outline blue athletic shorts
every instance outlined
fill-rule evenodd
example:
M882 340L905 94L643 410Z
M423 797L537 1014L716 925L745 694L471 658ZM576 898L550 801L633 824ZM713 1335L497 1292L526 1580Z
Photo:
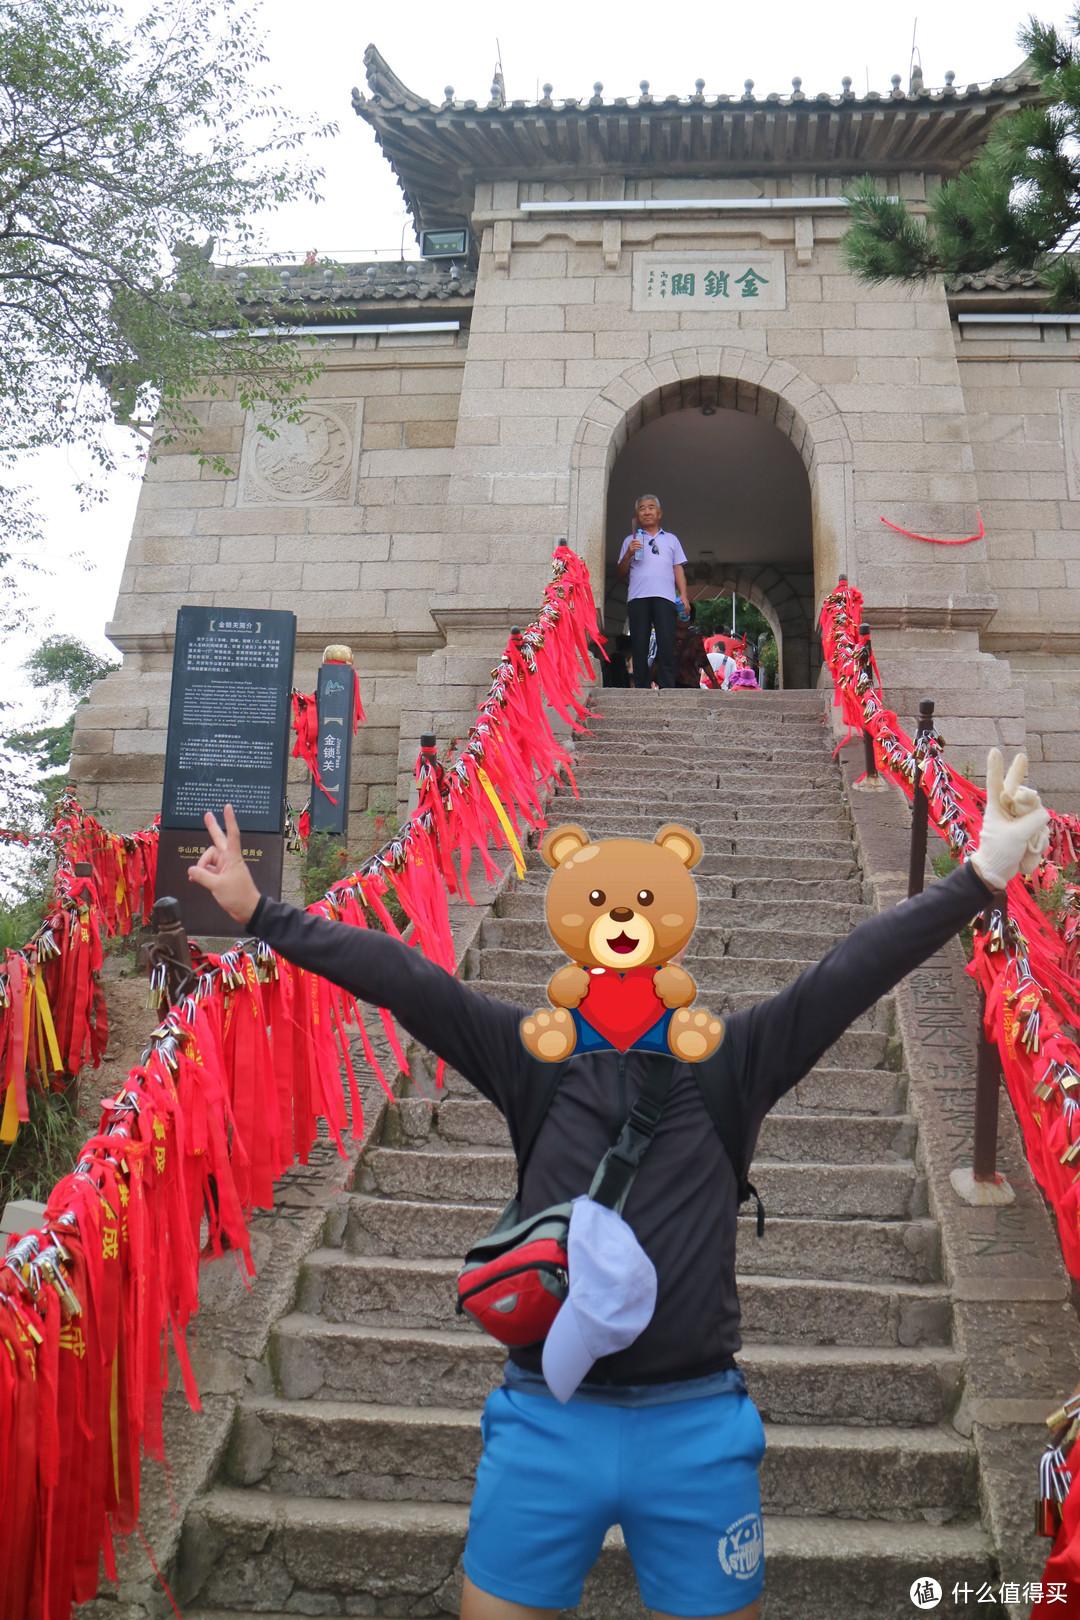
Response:
M687 1617L722 1616L752 1603L763 1591L764 1549L757 1470L765 1448L763 1424L749 1395L732 1393L642 1407L627 1407L572 1400L565 1407L553 1399L503 1388L489 1396L482 1420L483 1449L471 1509L463 1569L475 1586L488 1594L516 1603L557 1610L573 1608L581 1599L584 1578L600 1553L606 1530L620 1524L645 1605L665 1613Z

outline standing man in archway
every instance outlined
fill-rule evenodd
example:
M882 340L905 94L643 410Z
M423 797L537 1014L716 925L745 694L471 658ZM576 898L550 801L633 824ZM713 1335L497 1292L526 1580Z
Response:
M624 540L617 565L617 577L629 580L627 597L634 686L648 688L651 684L649 669L649 629L655 630L657 685L662 688L675 686L674 650L677 603L681 602L687 616L690 610L683 565L687 560L677 537L661 527L662 510L657 496L645 493L635 503L635 532Z

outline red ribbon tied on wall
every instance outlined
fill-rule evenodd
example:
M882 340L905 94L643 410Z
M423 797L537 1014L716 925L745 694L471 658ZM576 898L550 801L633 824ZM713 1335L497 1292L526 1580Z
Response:
M981 516L976 509L976 518L978 526L978 533L961 539L945 539L923 535L900 527L881 516L880 521L895 532L928 543L946 546L964 545L984 537L985 531Z

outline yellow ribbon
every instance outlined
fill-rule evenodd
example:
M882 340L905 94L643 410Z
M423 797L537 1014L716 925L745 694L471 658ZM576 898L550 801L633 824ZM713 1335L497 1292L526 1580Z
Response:
M513 856L518 877L523 879L526 874L525 860L515 831L506 811L483 768L478 766L477 771L478 780L493 806L505 833Z
M15 1082L13 1076L7 1087L3 1116L0 1122L0 1143L8 1144L15 1141L19 1124Z
M43 1032L47 1042L54 1069L59 1073L63 1067L56 1033L43 977L39 971L35 975L34 989L39 1023L39 1030Z

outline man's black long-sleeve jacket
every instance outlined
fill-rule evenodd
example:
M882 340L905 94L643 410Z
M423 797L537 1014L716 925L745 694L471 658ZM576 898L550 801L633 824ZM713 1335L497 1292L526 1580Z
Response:
M658 1295L653 1321L628 1349L595 1363L588 1382L630 1384L697 1378L727 1365L741 1345L735 1271L737 1191L734 1175L689 1067L680 1063L660 1124L629 1196L624 1214L657 1269ZM783 991L727 1020L721 1051L700 1067L723 1059L741 1092L748 1164L763 1117L812 1068L847 1026L987 905L988 890L968 864L920 895L866 921ZM518 1029L526 1010L491 999L427 961L419 952L379 933L327 921L263 896L249 928L290 961L327 978L367 1002L388 1008L410 1034L446 1060L503 1113L517 1150L530 1070ZM614 1051L573 1055L528 1159L523 1188L522 1217L586 1192L602 1155L615 1139L644 1079L647 1055L632 1050L621 1065ZM539 1348L512 1352L515 1363L534 1372L540 1369Z

